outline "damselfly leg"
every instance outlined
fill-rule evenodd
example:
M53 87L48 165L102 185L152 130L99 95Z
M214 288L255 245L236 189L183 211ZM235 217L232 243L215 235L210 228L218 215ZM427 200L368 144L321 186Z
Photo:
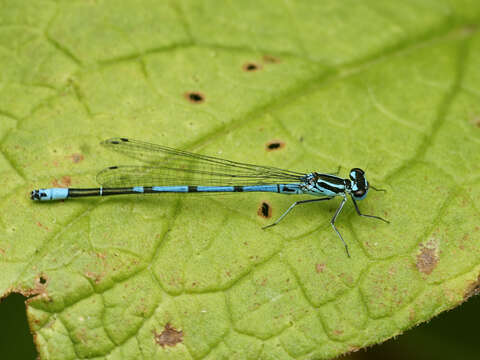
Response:
M266 229L274 226L278 224L294 207L298 205L308 203L320 201L333 199L333 197L328 197L326 198L313 199L305 200L298 201L292 204L277 220L273 223L269 225L263 227L262 229Z
M278 224L295 206L302 204L320 201L333 199L333 197L326 197L328 198L313 199L298 201L292 204L275 222L262 228L262 229L266 229ZM350 257L347 244L346 243L338 230L335 225L335 222L345 203L347 199L345 195L343 200L337 209L333 217L330 222L334 230L337 234L343 243L348 257Z
M343 199L341 203L337 209L333 217L330 222L334 230L340 238L342 242L343 243L348 257L350 257L349 250L348 252L348 247L346 243L338 230L335 225L335 222L338 216L347 200L347 196L343 196Z
M354 206L358 215L360 216L372 218L377 219L389 224L390 222L387 220L381 217L373 215L362 214L359 209L357 204L354 198L352 196L352 200L354 204Z

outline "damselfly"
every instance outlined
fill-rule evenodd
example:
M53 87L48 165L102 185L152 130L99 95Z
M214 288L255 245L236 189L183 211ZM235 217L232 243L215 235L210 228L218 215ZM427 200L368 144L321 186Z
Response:
M343 243L349 257L348 246L335 225L336 220L347 200L347 196L350 196L358 215L377 219L389 223L388 221L378 216L361 214L356 201L364 199L370 188L379 191L386 191L372 186L367 182L364 170L357 168L350 169L349 180L331 174L312 172L307 174L266 166L247 164L199 154L125 138L111 138L100 143L105 147L142 161L148 165L140 166L111 166L97 173L97 180L101 187L97 188L51 188L31 191L31 200L48 201L79 197L156 193L214 193L237 192L270 192L284 194L309 194L320 198L296 201L274 222L263 229L276 225L297 205L333 199L336 195L343 198L332 218L330 224Z

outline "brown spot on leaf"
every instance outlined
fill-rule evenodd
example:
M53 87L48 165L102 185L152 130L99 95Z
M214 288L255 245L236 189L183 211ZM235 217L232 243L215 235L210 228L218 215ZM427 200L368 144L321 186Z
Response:
M52 183L54 187L62 187L60 188L70 187L71 183L71 177L69 176L64 176L59 180L55 179Z
M46 229L48 231L49 230L48 227L43 225L42 223L38 222L37 221L37 225L38 227Z
M244 71L249 72L257 71L262 69L262 66L258 64L251 62L244 64L242 67Z
M258 215L264 218L270 218L272 215L272 209L268 202L263 201L257 212Z
M474 24L467 24L461 28L461 32L465 35L469 35L477 31L478 30L478 26Z
M84 160L84 156L81 154L75 153L70 156L73 162L74 163L78 163Z
M264 55L263 57L263 61L266 63L271 63L269 64L278 63L281 61L279 58L269 55Z
M182 330L178 331L169 324L171 323L167 323L165 326L164 330L159 334L154 330L154 334L155 342L163 348L166 346L174 347L178 342L179 343L183 341L183 332Z
M480 294L480 274L479 274L476 280L468 286L464 294L464 300L466 300L472 296Z
M92 280L98 285L106 274L104 270L102 273L98 273L90 271L87 271L84 273L86 277Z
M427 275L431 274L438 262L438 258L436 254L436 247L434 242L429 242L426 246L421 244L421 249L419 254L417 255L417 259L416 264L419 271Z
M197 104L203 103L205 101L205 97L202 93L198 92L187 92L186 94L185 92L185 97L189 102Z
M412 323L415 320L416 314L415 310L411 308L410 310L409 308L409 319Z
M325 263L319 263L321 264L316 264L315 267L317 273L323 273L324 269L325 271L326 265Z
M273 140L266 143L266 150L269 151L274 151L279 150L285 147L285 142L278 140Z
M476 115L478 116L474 116L471 122L472 122L473 125L479 128L480 128L480 115Z

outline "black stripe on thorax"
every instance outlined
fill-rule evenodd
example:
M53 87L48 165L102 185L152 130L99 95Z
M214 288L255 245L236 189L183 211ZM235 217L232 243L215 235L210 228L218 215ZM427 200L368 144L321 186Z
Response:
M315 180L318 181L318 179L332 183L336 185L344 185L345 183L345 179L343 179L337 176L325 174L315 174L317 175Z
M198 192L198 187L196 186L188 186L188 192Z
M286 184L282 187L281 192L284 193L296 193L298 189L296 188L292 188L288 187L288 184Z
M345 189L343 188L339 188L331 186L327 183L320 181L316 183L318 184L318 186L322 187L332 192L337 194L345 192ZM338 184L344 186L343 180L341 184Z

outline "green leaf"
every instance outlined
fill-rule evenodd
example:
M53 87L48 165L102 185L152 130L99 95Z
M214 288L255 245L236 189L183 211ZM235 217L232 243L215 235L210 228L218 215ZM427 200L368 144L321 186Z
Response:
M480 277L479 215L480 185L480 69L479 3L473 0L387 1L168 1L22 1L3 0L0 15L0 249L1 293L19 292L31 296L26 310L41 358L149 358L326 359L383 341L460 304L477 291ZM362 212L389 218L391 225L358 216L349 202L336 222L353 255L349 259L329 222L340 201L300 206L276 228L261 230L301 197L272 194L236 194L229 196L157 196L79 199L53 203L33 203L28 192L35 187L95 187L95 173L106 166L133 161L101 149L98 141L114 136L126 136L235 160L304 171L333 172L340 164L342 177L353 167L365 168L370 183L388 192L372 192L359 205ZM272 212L261 212L266 203Z

